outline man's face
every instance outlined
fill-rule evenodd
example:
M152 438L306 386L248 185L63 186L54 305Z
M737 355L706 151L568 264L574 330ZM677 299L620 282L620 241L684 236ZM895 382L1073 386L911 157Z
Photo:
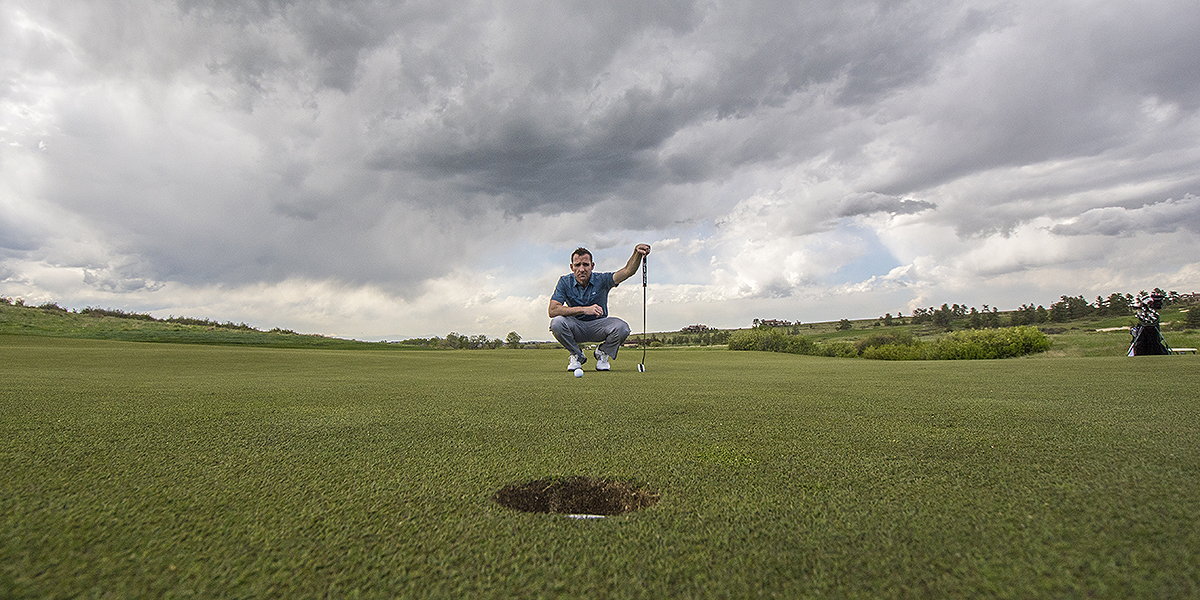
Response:
M594 265L590 255L585 254L581 255L572 255L571 269L577 282L582 286L588 285Z

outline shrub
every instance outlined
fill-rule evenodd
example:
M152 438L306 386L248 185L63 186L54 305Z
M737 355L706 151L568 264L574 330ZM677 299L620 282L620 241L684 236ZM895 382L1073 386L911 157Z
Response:
M845 342L831 342L818 344L805 337L786 335L778 331L757 329L735 331L729 339L729 349L781 352L840 358L859 357L882 360L919 360L990 359L1020 356L1047 350L1050 346L1050 339L1035 327L1021 326L1010 328L955 332L933 343L923 343L906 331L874 334L855 343Z
M860 356L853 343L847 342L830 342L817 345L814 345L813 350L807 353L817 356L821 356L841 358L851 358Z
M868 347L863 352L861 356L866 359L887 360L922 360L926 358L927 349L924 344L918 343L911 344L887 344Z
M789 336L775 330L752 329L735 331L729 338L728 344L729 350L749 350L782 352L798 354L808 354L815 345L811 340L801 336Z
M895 346L913 346L919 344L910 331L904 330L892 332L875 333L855 343L855 347L858 353L865 356L865 352L869 349L882 346L894 345Z
M125 319L148 321L155 321L156 319L149 314L141 313L128 312L118 309L110 309L94 307L89 306L79 311L79 314L88 316L101 317L113 317Z
M787 352L799 354L811 354L813 350L817 345L808 338L801 336L788 336L787 343Z
M754 329L749 330L739 330L734 332L731 336L728 345L729 350L745 351L754 350L762 350L760 339L762 330Z
M1030 325L1008 328L959 332L951 334L935 342L929 349L928 358L946 360L1008 358L1046 351L1050 346L1050 339L1043 333Z
M760 329L742 330L737 331L730 337L729 348L735 350L773 351L778 352L783 351L785 345L785 337L782 333L769 329Z

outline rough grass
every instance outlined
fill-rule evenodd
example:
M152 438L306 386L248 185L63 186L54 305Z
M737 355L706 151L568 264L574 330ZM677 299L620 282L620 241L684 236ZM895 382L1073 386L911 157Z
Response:
M1070 327L1050 336L1052 343L1050 350L1043 355L1047 358L1078 357L1125 357L1132 339L1127 327L1114 331L1096 331L1121 325L1102 323L1095 327ZM1200 330L1178 330L1165 326L1161 333L1169 345L1174 348L1188 347L1193 348L1200 347Z
M247 327L232 327L148 320L100 314L91 314L0 304L0 335L25 335L122 341L293 348L358 349L382 350L411 349L412 347L395 344L373 343L314 335L305 335L277 331L260 331Z
M0 336L0 597L648 597L1185 597L1200 594L1200 423L1200 364L1196 356L920 362L842 360L779 354L692 350L652 350L640 375L633 355L621 355L611 373L571 377L559 353L526 351L386 353L147 344ZM589 521L509 510L490 500L505 485L575 475L637 481L660 496L656 505L626 515Z

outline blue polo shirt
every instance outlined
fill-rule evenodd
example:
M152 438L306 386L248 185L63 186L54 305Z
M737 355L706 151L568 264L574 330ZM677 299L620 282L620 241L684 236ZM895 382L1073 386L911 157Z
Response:
M614 280L612 272L600 273L593 272L590 278L588 286L584 287L579 285L573 274L564 275L559 279L551 299L559 302L568 307L588 306L595 304L600 306L603 310L603 317L608 317L607 303L609 290L617 286ZM588 315L575 317L587 321L602 318Z

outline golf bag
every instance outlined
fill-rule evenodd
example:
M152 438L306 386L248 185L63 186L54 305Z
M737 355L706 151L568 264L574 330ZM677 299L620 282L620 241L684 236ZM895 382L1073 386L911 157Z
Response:
M1127 356L1154 355L1165 355L1173 353L1161 335L1158 310L1162 308L1164 295L1157 292L1147 295L1143 292L1136 301L1138 324L1131 327L1132 340Z
M1132 341L1127 356L1154 355L1165 355L1172 353L1162 337L1158 324L1144 325L1139 324L1131 328Z

